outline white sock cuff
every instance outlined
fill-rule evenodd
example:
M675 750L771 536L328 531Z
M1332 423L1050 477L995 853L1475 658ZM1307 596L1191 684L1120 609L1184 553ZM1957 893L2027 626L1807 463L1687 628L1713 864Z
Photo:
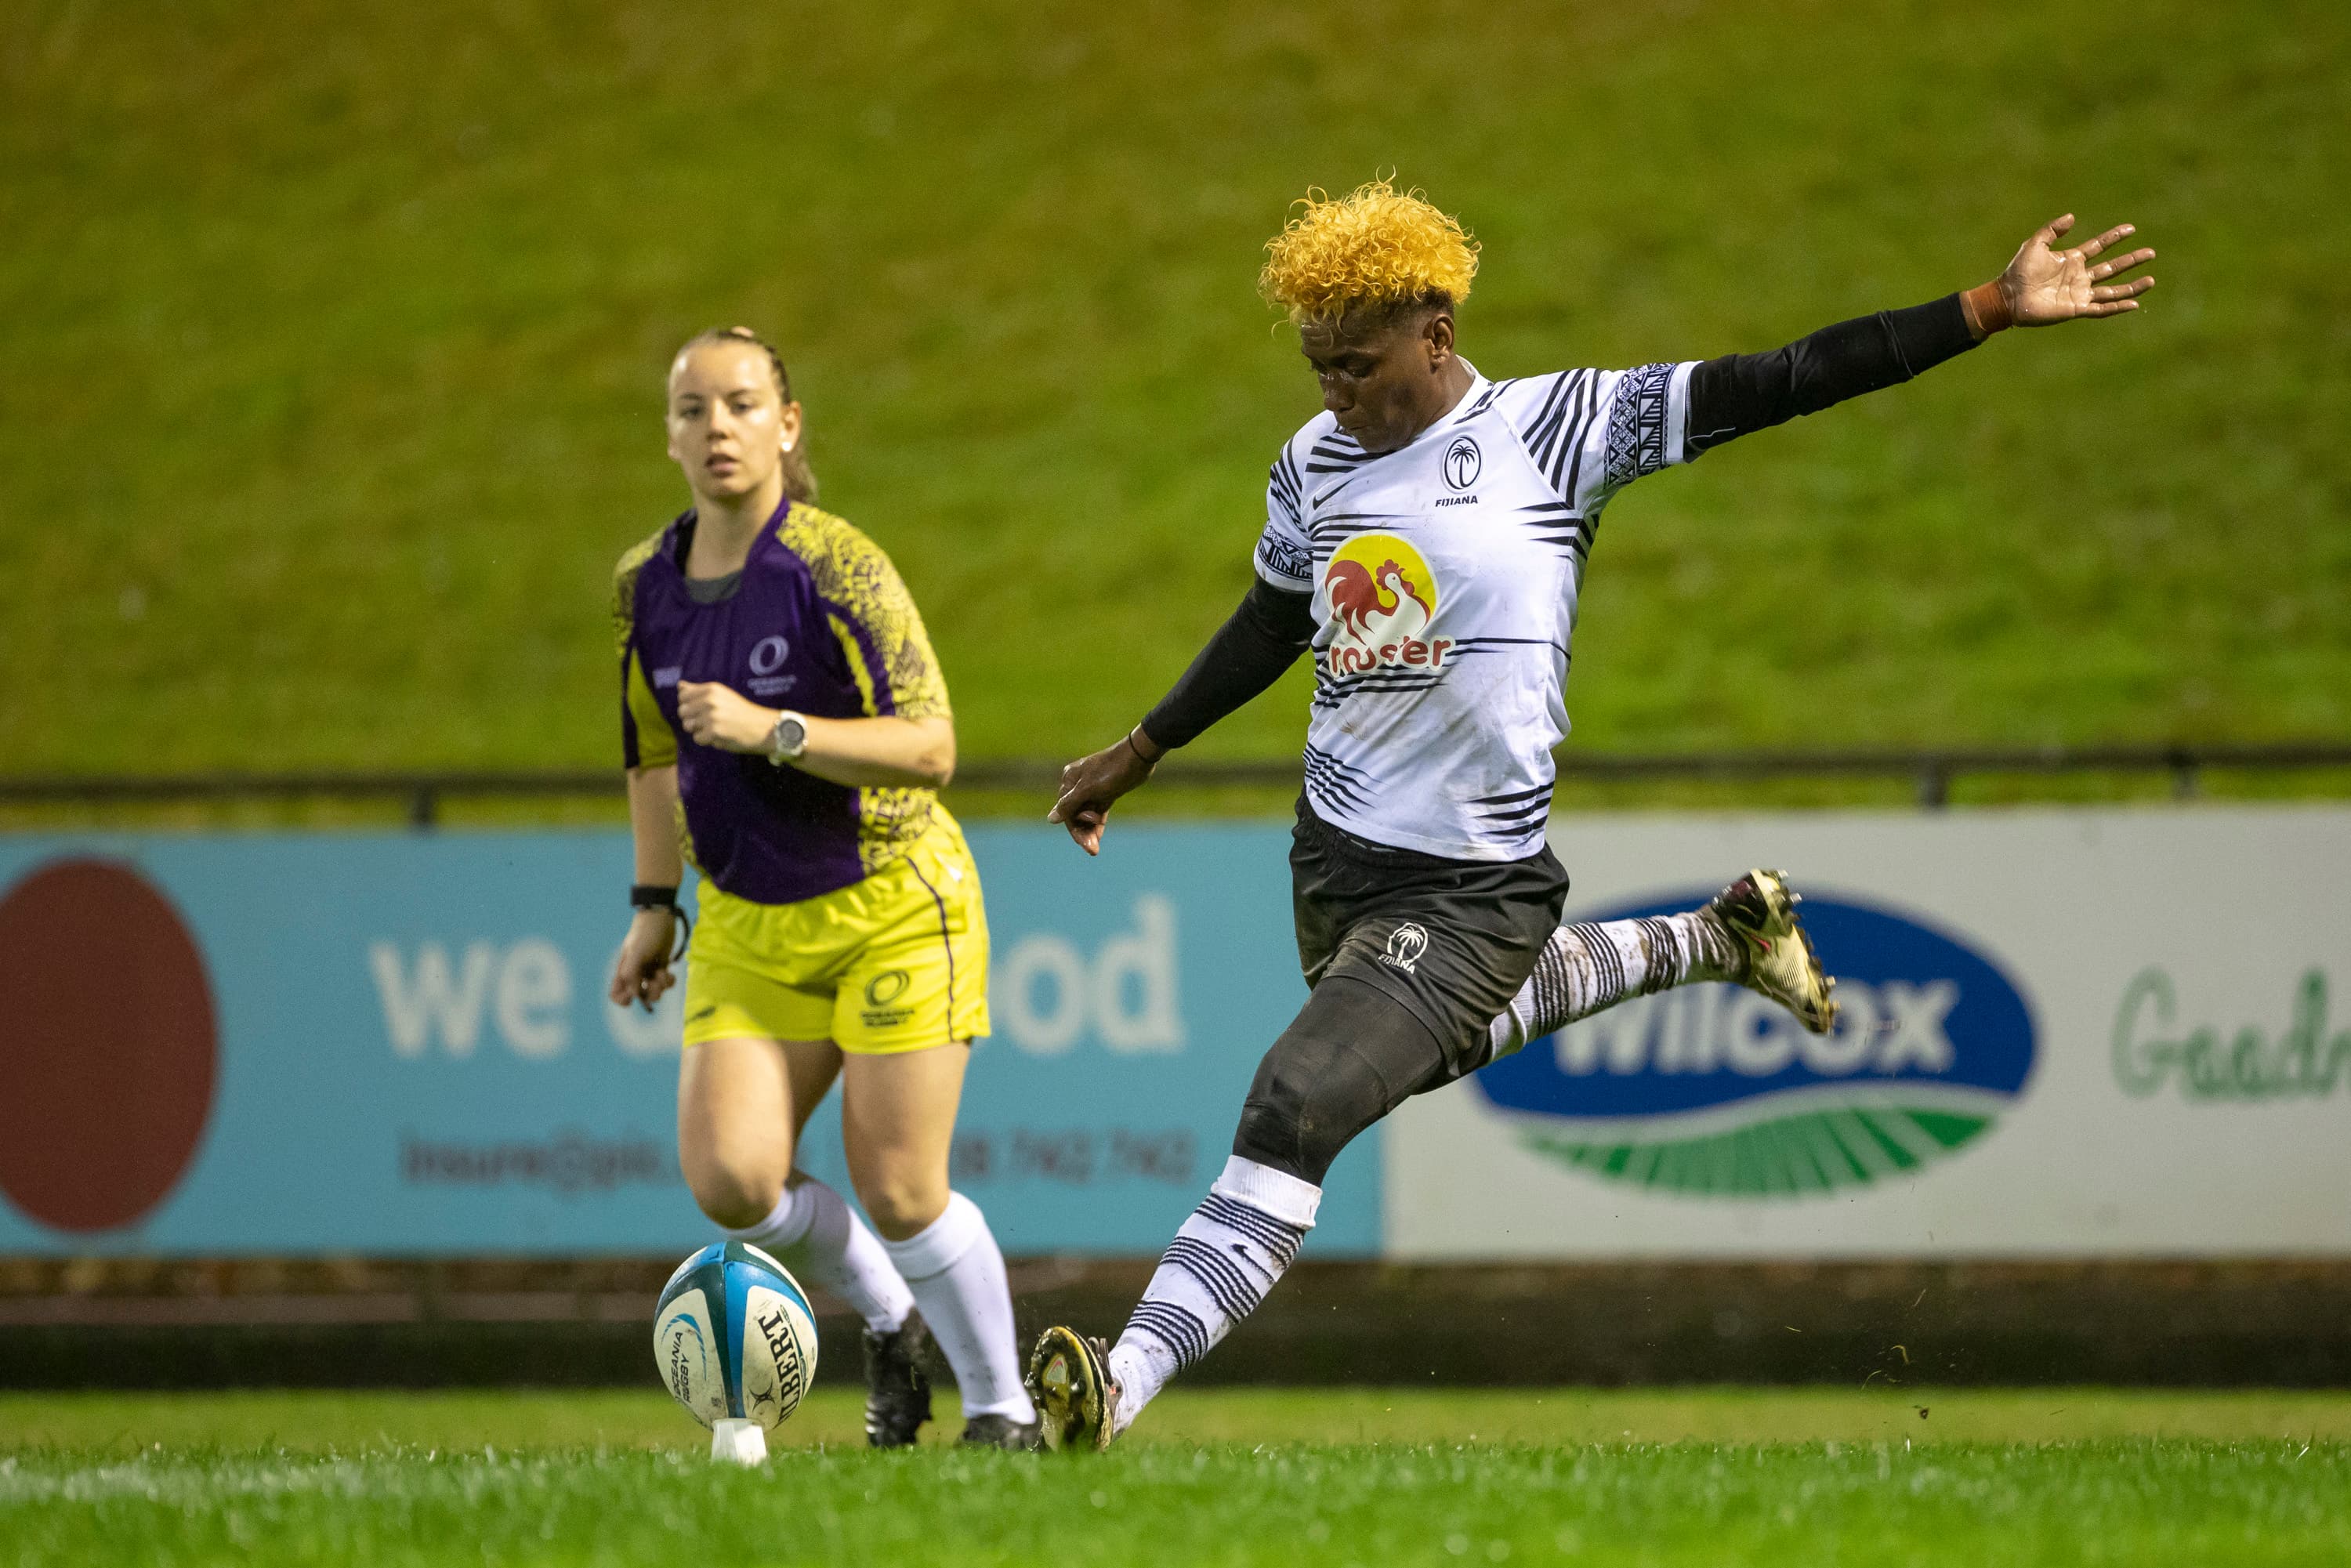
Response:
M804 1218L800 1239L826 1256L841 1256L848 1248L857 1222L841 1194L825 1184L810 1177L797 1188Z
M805 1182L798 1187L788 1182L775 1207L767 1217L750 1227L737 1228L721 1228L728 1238L774 1251L794 1246L807 1236L815 1217L815 1205L801 1201L801 1193L809 1186L821 1187L821 1184Z
M1123 1335L1107 1356L1107 1369L1119 1392L1110 1416L1114 1436L1130 1427L1144 1406L1165 1386L1176 1372L1174 1354L1156 1343L1132 1343Z
M1528 1043L1532 986L1531 978L1518 996L1489 1024L1489 1062L1514 1054Z
M1301 1229L1312 1228L1322 1191L1318 1186L1237 1155L1231 1155L1209 1191L1249 1205L1285 1223Z
M901 1275L908 1281L927 1279L946 1271L990 1234L981 1209L961 1193L951 1193L946 1207L937 1219L914 1236L903 1240L883 1239L883 1245Z

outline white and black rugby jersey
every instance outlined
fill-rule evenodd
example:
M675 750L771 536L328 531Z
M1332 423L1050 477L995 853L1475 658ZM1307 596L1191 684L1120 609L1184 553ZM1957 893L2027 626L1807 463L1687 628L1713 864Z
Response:
M1273 587L1312 593L1317 683L1305 755L1305 789L1315 813L1373 842L1456 859L1507 862L1539 852L1556 775L1551 751L1570 727L1563 698L1584 563L1602 507L1629 481L1685 460L1691 361L1492 382L1478 375L1457 408L1402 449L1374 457L1342 432L1327 411L1299 432L1272 465L1256 570Z

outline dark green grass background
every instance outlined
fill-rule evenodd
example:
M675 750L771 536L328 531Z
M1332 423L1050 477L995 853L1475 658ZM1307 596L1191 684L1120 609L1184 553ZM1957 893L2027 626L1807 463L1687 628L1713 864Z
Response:
M1132 1442L1103 1458L864 1452L849 1396L825 1391L793 1423L766 1469L747 1473L709 1466L701 1432L660 1395L0 1396L0 1563L1414 1563L1808 1564L2332 1563L2351 1552L2351 1408L2339 1395L2130 1394L2058 1389L1961 1393L1722 1390L1625 1393L1195 1392L1166 1396Z
M883 538L913 582L948 666L968 756L1065 753L1113 735L1158 693L1245 585L1266 463L1315 393L1251 287L1260 245L1299 192L1393 169L1465 216L1487 246L1465 343L1494 374L1766 347L1830 320L1980 281L2046 216L2135 221L2164 253L2150 308L2133 319L2005 339L1915 385L1740 444L1627 494L1601 534L1571 696L1583 745L1604 748L2334 737L2351 729L2351 14L2337 3L1739 4L914 4L865 7L420 0L400 6L26 0L0 14L0 714L5 770L601 763L615 755L605 595L611 559L681 503L657 425L665 356L693 329L739 319L772 332L792 358L828 501ZM1226 756L1288 753L1302 724L1297 678L1202 745Z

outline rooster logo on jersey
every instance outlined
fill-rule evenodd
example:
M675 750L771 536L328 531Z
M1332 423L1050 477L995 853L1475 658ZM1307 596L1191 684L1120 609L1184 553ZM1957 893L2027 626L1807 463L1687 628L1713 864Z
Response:
M1322 584L1332 630L1327 655L1331 671L1343 675L1384 667L1439 668L1452 640L1426 636L1438 607L1438 585L1427 564L1409 542L1393 534L1365 533L1350 539L1335 552Z

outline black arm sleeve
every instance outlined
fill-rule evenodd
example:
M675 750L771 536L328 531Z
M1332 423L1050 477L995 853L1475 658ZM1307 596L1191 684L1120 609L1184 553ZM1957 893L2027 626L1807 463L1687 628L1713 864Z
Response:
M1311 595L1277 589L1260 578L1168 693L1141 722L1145 737L1164 749L1178 748L1270 686L1311 643L1314 631Z
M1702 362L1692 372L1686 451L1690 458L1737 437L1907 380L1975 345L1957 293L1928 304L1849 320L1821 329L1776 350L1750 355L1730 355Z

